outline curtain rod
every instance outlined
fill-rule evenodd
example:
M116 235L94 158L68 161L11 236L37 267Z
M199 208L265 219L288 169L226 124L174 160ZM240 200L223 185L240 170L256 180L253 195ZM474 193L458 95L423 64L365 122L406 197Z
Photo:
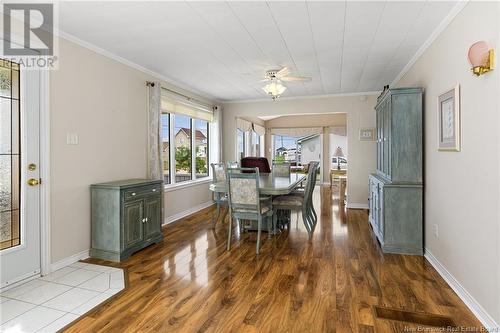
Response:
M193 101L199 104L210 107L213 111L215 108L215 106L196 99L183 94L173 90L163 87L160 86L160 88L179 96L180 96L188 100L189 101ZM155 85L155 83L150 81L146 81L146 85L149 86L154 87Z

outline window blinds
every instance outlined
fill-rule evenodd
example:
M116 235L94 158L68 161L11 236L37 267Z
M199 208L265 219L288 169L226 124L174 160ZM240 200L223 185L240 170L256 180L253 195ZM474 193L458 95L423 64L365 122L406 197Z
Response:
M254 131L258 134L261 135L265 135L266 129L265 131L265 127L261 126L262 125L255 124L250 121L240 118L236 118L236 127L244 132L249 132L253 130Z
M162 112L186 115L193 118L204 120L210 122L214 122L214 114L213 107L199 103L182 95L174 93L162 87L161 92L161 108Z
M277 135L295 137L301 137L318 134L322 134L323 132L323 128L321 127L314 127L310 128L271 128L271 134L273 135Z
M257 124L253 124L253 128L255 132L261 136L265 135L265 127L261 126Z

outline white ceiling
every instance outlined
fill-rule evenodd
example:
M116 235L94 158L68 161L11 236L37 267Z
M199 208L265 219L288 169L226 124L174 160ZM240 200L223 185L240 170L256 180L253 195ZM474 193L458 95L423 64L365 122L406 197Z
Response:
M456 2L417 1L323 2L226 1L210 2L157 2L135 1L113 2L61 2L59 20L60 30L212 97L223 100L260 99L266 97L259 81L267 70L287 66L293 70L293 74L313 77L311 82L286 82L288 89L283 96L299 96L376 91L392 81L453 8Z

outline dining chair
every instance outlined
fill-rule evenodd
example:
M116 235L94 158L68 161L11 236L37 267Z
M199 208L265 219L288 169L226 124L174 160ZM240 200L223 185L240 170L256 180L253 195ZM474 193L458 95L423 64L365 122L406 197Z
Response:
M252 168L256 167L258 168L260 173L270 173L271 171L269 164L269 161L264 157L245 157L241 159L241 167L246 168Z
M289 177L291 172L291 163L287 162L273 161L272 173L274 176L283 177Z
M309 180L310 177L314 178L311 180L313 184L312 186L314 187L316 183L319 165L319 162L315 161L311 161L308 165L308 171L309 169L310 171L313 166L315 167L315 171L314 173L310 173L308 172L307 176ZM312 199L312 194L311 197L311 201L309 205L308 205L310 212L312 215L314 219L314 221L317 221L317 214L314 207ZM298 188L291 192L292 195L297 195L304 196L305 194L305 188L301 187L303 188Z
M314 189L316 178L315 176L319 163L315 163L310 166L308 176L304 192L304 195L296 195L292 194L279 196L273 199L272 203L273 211L273 227L276 228L277 221L276 214L277 210L289 210L303 213L302 214L302 219L309 235L311 237L315 227L317 219L314 215L312 205L312 196Z
M227 162L227 168L237 168L239 167L239 163L236 161L229 161L231 162Z
M234 218L241 226L242 220L249 221L257 221L257 235L256 254L260 253L260 245L262 224L263 220L273 216L272 203L271 196L263 197L259 196L259 172L258 168L228 168L226 175L228 186L228 198L230 210L230 218L228 232L228 237L227 250L230 251L232 232L232 222ZM271 234L271 223L267 223L269 237Z
M212 228L215 228L217 222L220 216L220 210L221 206L228 206L228 199L227 194L218 192L216 192L213 199L217 206L216 210L216 214L212 217ZM212 172L213 176L213 183L217 183L226 182L226 165L223 163L211 163ZM222 220L224 220L227 214L227 210L226 209Z

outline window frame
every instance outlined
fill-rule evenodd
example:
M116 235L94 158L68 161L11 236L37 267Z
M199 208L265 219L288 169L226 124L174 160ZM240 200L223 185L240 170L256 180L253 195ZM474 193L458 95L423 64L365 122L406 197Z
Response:
M236 160L238 160L238 161L242 158L246 157L247 156L246 149L246 132L239 128L236 128ZM243 150L241 151L242 155L241 157L239 149L238 136L240 132L242 135L242 142Z
M195 128L195 119L203 120L203 119L188 117L190 121L190 136L191 158L191 179L185 181L177 182L175 177L176 173L176 162L175 151L176 147L174 126L176 114L168 112L162 111L163 115L168 115L169 121L169 156L169 161L170 183L168 184L164 183L165 192L178 188L188 187L194 185L211 181L210 158L211 141L210 130L210 123L208 120L207 123L207 176L198 178L196 178L196 139L194 134Z
M205 178L210 177L210 144L209 140L210 136L210 122L202 119L195 118L191 118L191 127L192 147L194 147L193 151L192 160L192 169L194 165L194 168L192 174L193 175L192 180L207 179ZM206 132L207 130L206 138L207 144L206 150L207 172L207 176L196 178L196 157L197 152L196 139L196 120L198 120L206 122ZM194 135L192 134L194 130Z

